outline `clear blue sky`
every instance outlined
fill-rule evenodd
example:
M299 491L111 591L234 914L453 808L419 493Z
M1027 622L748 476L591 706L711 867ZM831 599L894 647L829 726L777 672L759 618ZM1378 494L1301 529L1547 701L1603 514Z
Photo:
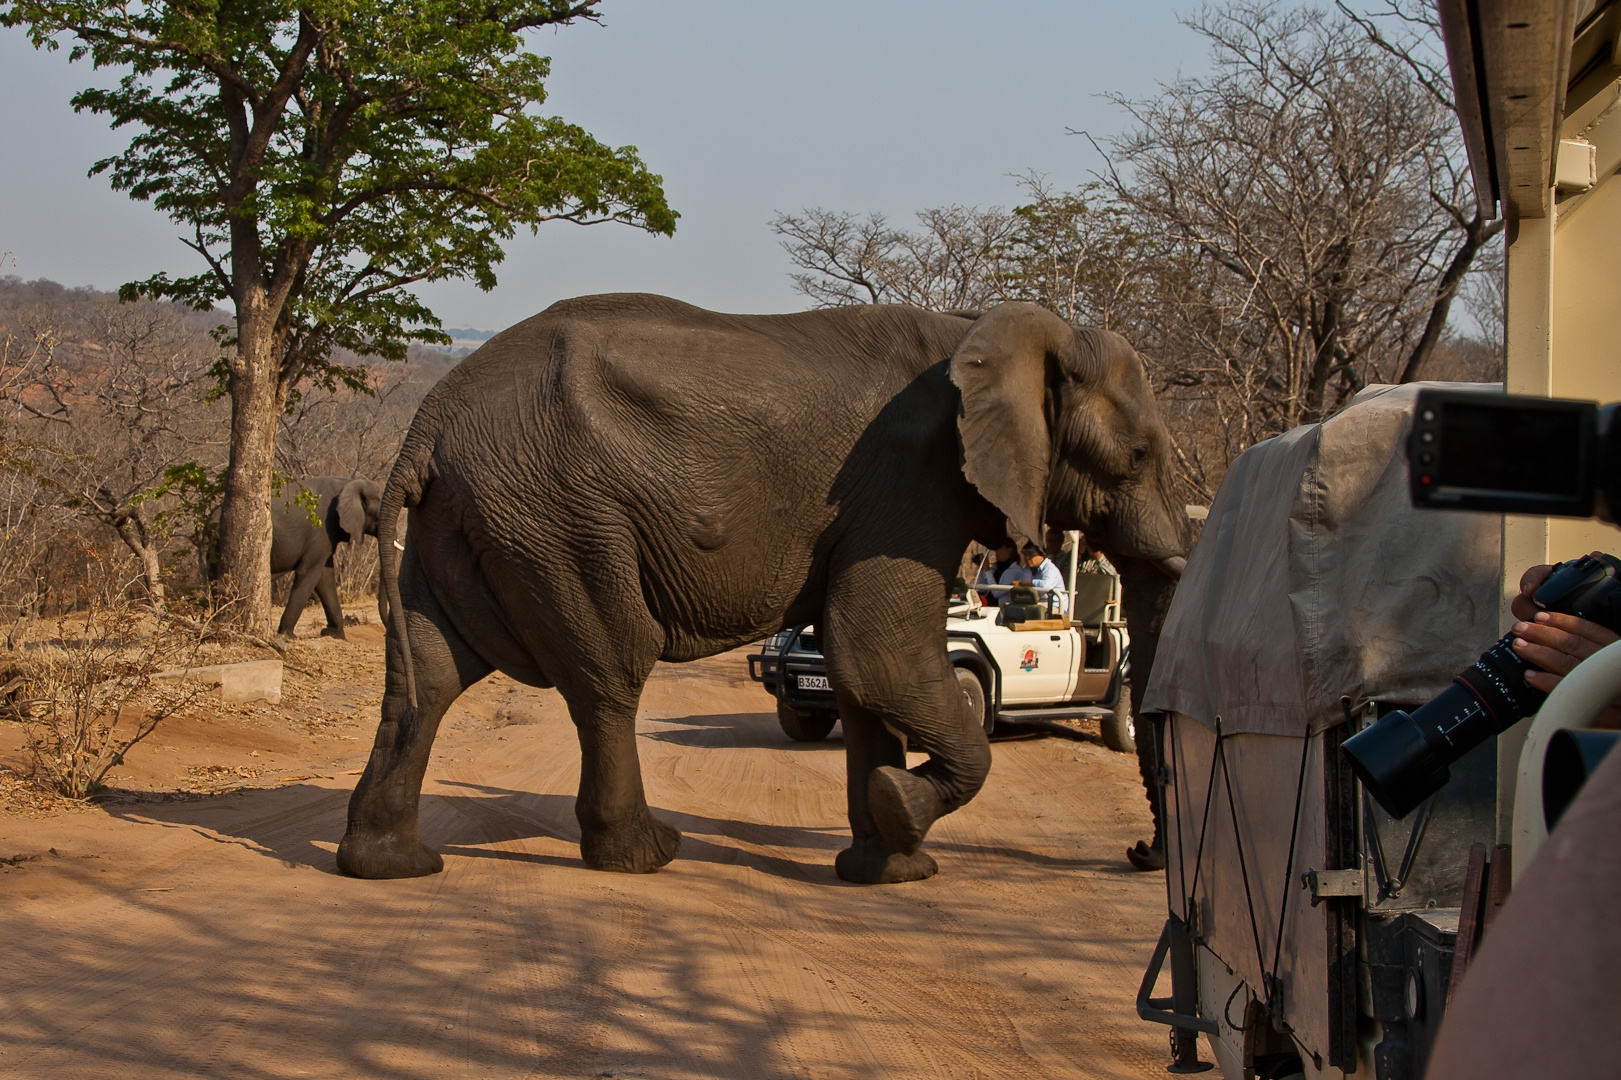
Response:
M675 239L650 237L627 227L552 224L513 240L493 293L452 282L423 292L448 327L502 328L562 298L596 291L658 291L714 309L741 312L794 310L806 306L788 279L791 267L767 224L775 212L815 205L857 211L880 210L901 221L920 208L951 203L1009 205L1017 194L1011 175L1033 169L1066 186L1083 181L1097 158L1070 127L1104 135L1120 130L1124 118L1100 93L1151 94L1157 81L1205 69L1203 41L1177 23L1171 3L1086 0L831 0L814 3L771 0L605 0L603 26L583 24L536 36L535 50L554 58L547 110L582 125L607 143L637 145L682 216ZM125 141L98 117L74 114L66 103L73 90L105 76L66 62L66 51L36 54L14 29L0 35L0 244L16 261L0 272L106 289L153 272L193 273L199 264L168 219L85 176L91 161L118 151Z

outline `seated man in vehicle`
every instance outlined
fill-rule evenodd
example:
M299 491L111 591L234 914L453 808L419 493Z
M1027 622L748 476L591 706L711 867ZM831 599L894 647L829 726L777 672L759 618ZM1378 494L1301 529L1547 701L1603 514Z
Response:
M1041 547L1032 541L1027 540L1021 550L1021 563L1008 569L1003 575L999 583L1004 585L1027 584L1038 590L1057 590L1052 594L1051 611L1056 618L1067 611L1067 590L1062 576L1052 561L1047 559Z
M1066 545L1064 532L1048 525L1045 531L1043 541L1043 550L1048 561L1054 564L1065 581L1066 587L1070 586L1069 575L1071 557L1073 549Z
M1004 536L998 544L982 555L979 572L975 579L975 585L993 585L1001 583L1001 579L1006 572L1018 566L1018 559L1014 541L1009 537ZM980 594L983 603L994 606L999 600L997 593L987 591Z

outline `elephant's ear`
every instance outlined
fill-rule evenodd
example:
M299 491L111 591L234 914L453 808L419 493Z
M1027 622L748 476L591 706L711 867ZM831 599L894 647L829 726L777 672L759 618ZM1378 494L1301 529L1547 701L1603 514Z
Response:
M362 498L366 513L364 531L375 537L378 533L384 489L383 485L376 480L365 479L360 481Z
M366 532L367 516L365 501L365 487L370 481L357 479L347 482L341 490L337 500L338 519L340 528L349 535L352 541L357 541Z
M950 377L961 393L961 413L958 420L966 477L984 497L1009 517L1017 530L1039 542L1043 529L1045 497L1052 449L1046 414L1046 394L1061 365L1063 353L1074 349L1072 328L1051 312L1029 303L1006 303L990 310L978 319L958 344L950 363Z

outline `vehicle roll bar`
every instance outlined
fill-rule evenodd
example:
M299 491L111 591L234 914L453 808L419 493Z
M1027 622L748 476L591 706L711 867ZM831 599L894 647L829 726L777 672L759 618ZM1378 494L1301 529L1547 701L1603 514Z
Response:
M1581 663L1563 678L1531 721L1520 757L1514 797L1512 844L1513 879L1516 884L1547 836L1542 791L1544 761L1549 741L1558 729L1589 729L1601 713L1621 695L1621 641L1610 644Z

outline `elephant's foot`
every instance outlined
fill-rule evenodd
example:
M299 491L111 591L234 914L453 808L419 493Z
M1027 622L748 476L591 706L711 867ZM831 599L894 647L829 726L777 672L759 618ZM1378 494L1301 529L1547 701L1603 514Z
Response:
M653 873L676 857L683 835L676 829L655 819L644 811L640 819L633 824L602 829L582 829L581 850L584 865L593 870L623 873Z
M1126 856L1131 865L1139 871L1150 872L1165 870L1167 861L1163 846L1156 846L1139 839L1134 847L1127 849Z
M349 831L342 840L337 850L337 867L343 873L354 877L370 879L388 879L425 876L443 870L443 858L414 836L408 838L393 834L366 834Z
M877 837L857 837L851 847L840 852L835 861L835 870L838 877L846 881L859 884L891 884L927 879L938 872L937 862L929 855L918 850L905 855L894 851Z
M880 834L893 850L905 855L915 852L935 820L942 815L945 809L932 783L907 771L890 766L881 766L871 774L868 786L868 802L874 822Z
M328 626L320 631L320 636L334 638L340 640L346 640L346 636L344 630L341 626Z

